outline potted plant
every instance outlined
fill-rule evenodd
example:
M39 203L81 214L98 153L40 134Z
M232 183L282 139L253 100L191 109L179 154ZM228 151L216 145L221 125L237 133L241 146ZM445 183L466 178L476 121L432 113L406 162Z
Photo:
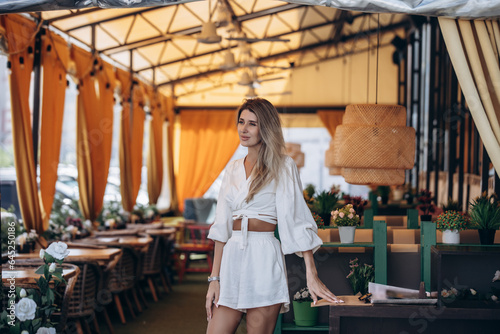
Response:
M344 195L343 197L345 205L346 204L352 204L353 208L360 217L362 217L364 212L364 207L367 205L368 201L364 199L360 196L356 196Z
M339 199L339 192L336 187L332 187L331 191L323 191L316 195L313 199L311 210L316 213L322 218L325 225L329 226L331 222L331 214L330 216L331 211L335 209Z
M338 227L340 238L341 243L354 243L355 228L359 225L360 221L360 217L356 212L352 204L348 204L340 209L332 212L333 223Z
M463 214L457 211L453 210L449 210L444 212L437 217L437 228L443 232L442 237L443 243L448 244L460 244L460 236L459 231L463 230L467 228L469 219Z
M311 295L307 287L305 287L296 292L293 297L293 301L294 321L297 326L312 326L316 325L318 316L318 307L311 307L311 303L313 302Z
M496 230L500 225L500 208L498 199L494 194L488 197L485 193L470 202L470 206L469 213L471 224L478 229L481 244L493 244Z
M368 288L369 282L374 282L375 274L373 265L365 264L361 266L357 257L349 262L350 271L346 278L348 279L352 288L354 295L358 294L359 292L362 296L368 292Z
M432 215L435 211L435 207L433 203L433 199L432 194L431 192L425 189L420 192L417 200L419 204L417 207L422 213L421 214L421 221L432 221Z

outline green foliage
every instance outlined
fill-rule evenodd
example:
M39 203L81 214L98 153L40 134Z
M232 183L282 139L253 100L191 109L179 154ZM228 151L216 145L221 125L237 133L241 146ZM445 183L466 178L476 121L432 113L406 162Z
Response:
M313 200L312 207L312 211L313 211L320 215L325 215L330 214L331 211L334 210L339 200L339 193L334 191L323 191L316 195Z
M382 197L388 197L391 191L391 190L390 186L378 186L376 190L377 194Z
M325 229L324 221L323 220L319 215L314 212L312 212L312 215L319 229L320 228Z
M469 225L469 218L463 214L457 211L450 210L444 212L437 217L436 223L439 230L466 230Z
M348 279L353 290L353 294L357 294L359 291L362 295L368 293L368 288L369 282L374 282L375 272L373 266L368 264L360 265L359 260L356 258L349 262L350 271L346 278Z
M443 211L460 211L460 205L458 201L455 201L451 198L449 198L447 203L443 205Z
M488 196L485 193L470 202L469 214L472 225L473 226L479 229L498 229L500 226L500 209L499 202L495 194Z

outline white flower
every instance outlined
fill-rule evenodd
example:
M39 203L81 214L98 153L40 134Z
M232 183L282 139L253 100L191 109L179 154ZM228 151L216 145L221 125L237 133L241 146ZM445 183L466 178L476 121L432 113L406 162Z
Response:
M302 298L308 298L309 296L309 292L308 291L304 291L303 293L302 291Z
M456 296L458 295L458 292L456 288L452 287L451 289L450 287L450 294L452 294Z
M496 302L497 300L498 302L498 297L496 295L492 295L491 298L492 300Z
M27 298L22 298L15 306L15 313L17 318L21 321L31 320L34 319L37 306L36 302L31 299Z
M42 259L44 259L44 255L45 253L44 249L40 249L39 255L40 259L44 260Z
M55 271L56 267L56 263L54 262L55 263L51 263L49 267L49 272L51 272L51 273Z
M86 221L85 219L84 226L87 230L91 230L93 226L91 221L87 219Z
M441 292L441 296L446 298L447 297L451 296L450 295L450 293L445 289L444 288Z
M350 213L354 213L356 211L352 208L350 208L349 211Z
M351 213L351 214L348 215L348 218L351 219L355 216Z
M74 227L76 226L70 225L66 227L65 230L71 233L76 229L78 228Z
M56 334L56 332L55 328L40 327L35 334Z
M27 235L27 234L25 231L24 233L20 235L15 239L17 239L17 243L22 246L23 245L26 243Z
M299 300L301 296L300 292L297 291L295 295L294 294L294 299L298 300L298 298Z
M112 219L107 219L105 222L105 226L110 227L110 228L114 227L115 223L115 219L114 219L110 218Z
M55 259L62 260L68 255L69 255L69 251L67 248L67 244L63 242L54 242L50 244L50 245L46 250L47 253L55 258Z
M500 270L497 270L494 275L492 282L496 281L500 281Z
M31 230L28 235L28 238L33 240L37 238L38 236L37 232L35 231L37 230Z
M27 295L26 290L23 288L22 288L19 295L20 295L21 298L25 298Z
M471 288L470 291L472 295L476 295L477 294L476 290L475 290Z
M343 218L345 214L342 212L339 213L340 218Z

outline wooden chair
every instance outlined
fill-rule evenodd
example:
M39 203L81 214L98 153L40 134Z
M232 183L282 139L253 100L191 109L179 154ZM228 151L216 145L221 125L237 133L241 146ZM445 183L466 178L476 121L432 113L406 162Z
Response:
M144 259L142 267L142 273L143 277L147 280L150 291L155 302L158 302L157 288L154 281L154 277L160 277L165 291L167 292L169 289L162 273L163 263L164 265L165 244L163 238L160 236L153 236L152 234L153 242L149 247Z
M179 283L182 283L182 281L186 272L211 272L212 268L212 262L214 246L214 242L206 237L211 225L205 224L185 224L184 229L185 241L176 245L177 263L177 271L179 279ZM191 256L195 254L202 254L206 256L207 267L190 267Z

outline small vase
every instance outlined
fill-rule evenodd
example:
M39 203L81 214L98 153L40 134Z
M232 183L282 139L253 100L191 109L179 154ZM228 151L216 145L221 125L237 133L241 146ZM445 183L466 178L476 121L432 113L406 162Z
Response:
M442 235L442 242L445 244L460 244L460 235L458 230L456 229L452 230L443 230Z
M297 326L315 326L317 322L318 314L318 307L311 307L311 302L303 302L293 301L294 321Z
M350 244L354 243L354 239L356 226L339 226L338 229L341 243L346 244Z
M478 229L479 236L480 240L480 243L483 245L492 245L494 242L496 230L494 229Z

